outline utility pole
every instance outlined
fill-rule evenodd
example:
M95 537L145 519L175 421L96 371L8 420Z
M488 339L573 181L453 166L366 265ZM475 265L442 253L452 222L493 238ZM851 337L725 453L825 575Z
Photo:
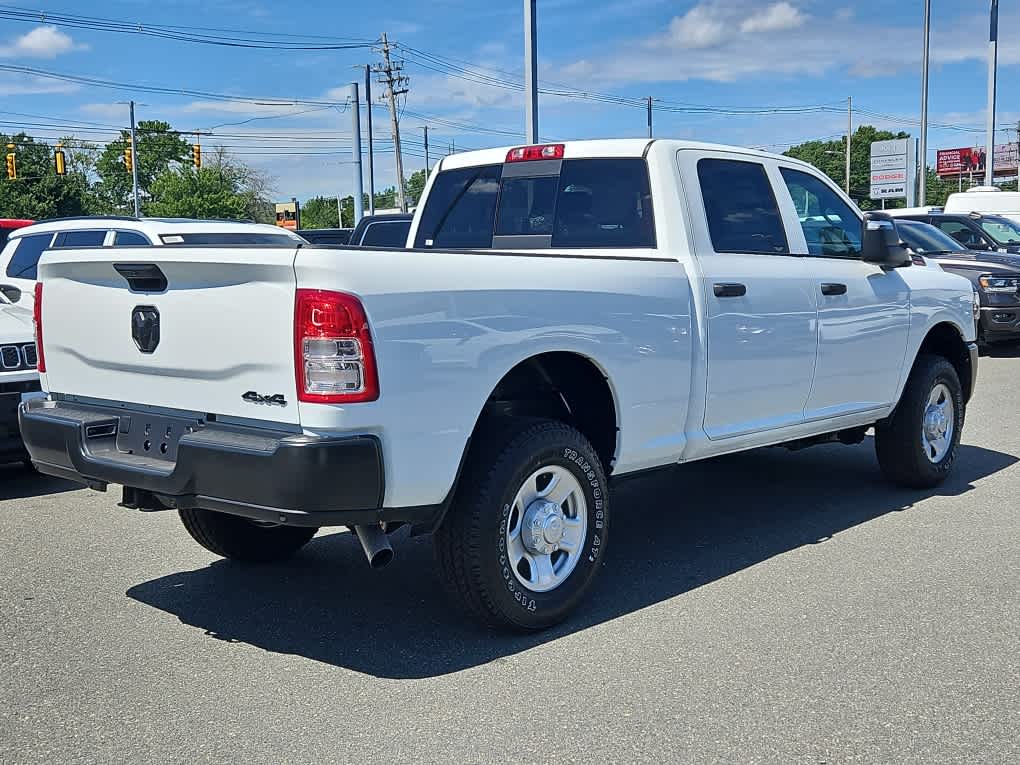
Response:
M851 188L851 148L852 126L852 97L848 97L848 125L846 147L845 170L845 191L849 197Z
M538 144L538 111L537 21L536 0L524 0L524 17L525 59L524 73L525 97L526 135L527 144Z
M984 185L991 187L994 183L994 149L995 127L996 92L997 58L998 6L998 0L991 0L990 18L988 78L987 123L985 179Z
M923 40L922 77L921 115L919 158L918 203L923 208L926 204L927 182L927 134L928 112L929 70L930 11L931 0L925 0Z
M135 114L134 109L135 103L133 100L129 102L130 116L130 135L132 147L132 176L133 204L134 216L139 218L140 214L139 196L138 175L138 163L139 159L138 144L136 137L136 131Z
M375 71L381 75L379 82L386 85L386 96L388 100L391 120L391 130L396 163L397 182L396 186L398 202L401 211L406 213L408 209L405 192L398 117L396 107L396 97L407 93L408 78L400 74L403 67L401 62L394 63L390 58L391 47L388 42L387 35L382 33L382 50L384 58L384 64L375 66Z
M369 214L374 216L375 212L374 158L373 135L373 120L372 113L373 103L371 93L371 66L365 65L365 99L367 115L367 136L368 154L367 152L369 199Z
M647 138L653 138L653 117L652 106L653 98L649 95L646 100L647 100Z
M428 126L426 125L422 127L424 135L425 166L426 180L427 181L430 170L429 153Z
M354 225L356 226L363 216L363 187L360 130L360 112L358 82L351 82L351 103L352 125L352 151L354 163Z

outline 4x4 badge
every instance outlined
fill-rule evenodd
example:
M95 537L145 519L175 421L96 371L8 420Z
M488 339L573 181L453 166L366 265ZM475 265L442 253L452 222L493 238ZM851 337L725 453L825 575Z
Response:
M143 353L153 353L160 341L160 317L158 309L154 306L136 306L133 310L131 320L131 327L132 337L139 350Z

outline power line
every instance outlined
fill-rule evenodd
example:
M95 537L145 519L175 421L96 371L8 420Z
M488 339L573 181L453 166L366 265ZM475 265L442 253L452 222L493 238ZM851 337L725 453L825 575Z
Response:
M369 48L376 44L377 40L333 38L331 42L327 42L328 38L288 35L292 40L282 40L283 35L245 30L209 28L199 31L192 27L127 22L106 18L59 13L11 6L0 6L0 18L29 23L44 23L56 26L137 35L169 40L236 48L303 51L347 50Z
M0 70L89 86L131 92L144 92L168 95L175 95L221 101L254 104L262 106L285 106L304 105L320 107L344 106L344 102L310 99L292 98L282 99L264 98L216 93L205 91L121 82L91 77L41 70L30 67L0 64Z

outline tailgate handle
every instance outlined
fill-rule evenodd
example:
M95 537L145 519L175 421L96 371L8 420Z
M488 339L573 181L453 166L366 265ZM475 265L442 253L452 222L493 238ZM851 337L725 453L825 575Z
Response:
M166 291L168 284L166 277L156 264L132 264L114 263L113 268L127 280L130 290L134 292L144 292L149 293Z

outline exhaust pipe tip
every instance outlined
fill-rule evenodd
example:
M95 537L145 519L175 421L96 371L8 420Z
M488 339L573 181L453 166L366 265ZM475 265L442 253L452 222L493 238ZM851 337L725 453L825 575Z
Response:
M394 554L387 535L378 524L363 524L354 526L354 531L361 544L369 565L373 569L381 569L392 561Z
M372 569L380 569L388 565L392 560L394 556L394 551L390 548L379 550L369 558L369 564Z

